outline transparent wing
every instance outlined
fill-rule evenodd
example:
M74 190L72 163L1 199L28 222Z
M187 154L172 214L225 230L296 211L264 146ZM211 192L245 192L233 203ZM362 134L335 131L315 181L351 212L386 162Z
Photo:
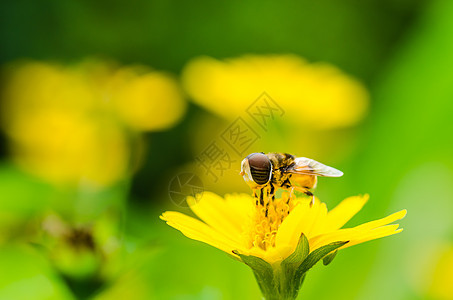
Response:
M296 174L305 175L312 175L328 177L340 177L344 174L341 171L318 162L312 159L303 157L297 157L295 160L295 164L285 172Z

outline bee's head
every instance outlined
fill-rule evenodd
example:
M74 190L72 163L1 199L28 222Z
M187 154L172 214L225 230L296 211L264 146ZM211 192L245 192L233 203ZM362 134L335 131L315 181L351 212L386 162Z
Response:
M241 174L246 182L252 188L256 188L259 186L267 184L271 178L272 174L272 164L268 157L263 153L252 153L243 160L241 164Z

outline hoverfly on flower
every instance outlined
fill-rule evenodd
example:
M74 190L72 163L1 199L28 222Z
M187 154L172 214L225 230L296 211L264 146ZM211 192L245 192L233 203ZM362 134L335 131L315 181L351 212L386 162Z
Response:
M299 191L307 195L312 197L311 205L313 205L315 199L313 194L309 189L316 188L317 176L332 177L341 177L343 172L318 162L312 159L303 157L299 157L286 153L268 153L266 154L262 153L253 153L249 155L242 161L240 175L242 175L247 184L251 187L254 193L259 190L261 191L260 196L260 201L263 206L263 194L267 193L270 197L274 197L275 188L281 188L290 191L290 196L295 191ZM292 184L297 183L297 185Z
M317 176L336 177L343 176L342 172L310 159L283 153L252 153L242 161L241 174L253 190L253 195L241 194L228 194L222 197L207 191L194 197L187 197L187 203L200 220L177 212L168 211L163 213L160 218L189 238L203 242L224 251L251 268L265 299L296 299L307 273L317 262L322 260L324 265L330 264L339 250L368 241L399 233L403 230L396 224L390 223L403 218L407 214L405 209L385 217L350 228L342 228L363 206L368 201L368 195L350 197L344 200L333 209L328 211L326 204L315 198L309 190L316 185ZM296 189L312 197L312 203L291 193ZM275 197L275 188L281 188L287 191L280 196Z

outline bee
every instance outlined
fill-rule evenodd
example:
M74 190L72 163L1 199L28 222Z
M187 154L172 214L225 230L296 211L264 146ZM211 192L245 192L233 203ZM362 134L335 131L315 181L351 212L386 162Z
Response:
M255 195L258 190L261 190L260 201L263 206L263 195L266 191L273 199L276 188L281 188L290 192L290 198L295 191L299 191L307 195L312 197L311 205L314 205L314 194L309 190L316 187L317 180L317 176L332 177L341 177L343 172L318 162L312 159L303 157L299 157L286 153L268 153L266 154L262 153L252 153L242 160L240 176L241 174L245 181L252 189Z

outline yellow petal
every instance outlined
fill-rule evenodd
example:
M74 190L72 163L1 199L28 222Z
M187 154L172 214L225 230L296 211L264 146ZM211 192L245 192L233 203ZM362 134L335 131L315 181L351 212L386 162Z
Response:
M396 234L402 231L404 229L398 229L399 224L395 224L391 225L388 225L377 228L358 237L353 239L348 243L341 248L345 248L358 244L363 243L367 241L376 239L384 237L391 235Z
M291 254L294 250L290 251L289 247L277 247L279 248L272 247L265 250L262 249L258 247L253 247L245 251L246 256L247 255L252 255L261 258L272 265L280 262Z
M254 216L255 210L254 200L252 196L247 194L225 194L225 201L230 210L234 212L235 217L241 224L246 225L243 223L247 220L250 220Z
M320 207L319 205L318 213L311 228L307 229L307 234L305 234L309 237L312 237L322 233L326 232L327 216L328 215L327 208L325 203L321 203Z
M305 210L306 214L304 216L299 228L300 232L305 234L304 235L308 238L310 238L315 230L319 220L321 220L325 217L327 213L327 209L325 203L322 203L318 201L317 200L311 208L307 202L307 206L308 206Z
M316 201L312 208L310 207L308 202L302 202L295 207L285 219L279 228L276 237L276 246L280 248L288 246L291 252L295 249L302 233L308 238L316 231L316 225L322 222L327 213L327 209L324 203Z
M369 194L362 196L355 196L349 197L344 200L328 213L327 217L327 221L326 225L325 232L327 232L338 229L345 225L358 211L360 211L369 198Z
M373 229L393 222L400 219L404 218L407 213L407 209L405 209L398 212L392 214L384 218L377 220L365 223L361 225L354 227L361 230Z
M319 235L309 240L310 248L311 251L327 244L338 241L351 241L341 248L345 248L359 243L393 234L398 227L398 225L392 225L382 226L404 217L406 213L406 209L401 211L393 214L385 218L360 225L353 228L343 229L338 230L328 233Z
M224 235L233 240L238 241L242 239L242 225L243 221L231 208L222 197L210 192L204 192L201 197L194 198L192 197L187 197L187 202L194 213L199 217L207 224Z
M349 241L360 234L360 231L354 228L349 228L347 229L342 229L328 233L319 235L310 239L309 240L310 251L312 251L318 248L333 242L342 241Z
M285 219L280 226L277 232L276 239L276 247L289 247L291 253L295 249L301 234L299 229L303 220L304 215L306 215L306 209L302 203L295 207Z
M366 231L355 228L346 229L342 229L328 234L317 236L319 237L314 238L309 241L310 247L310 252L320 247L336 241L349 241L347 244L340 248L341 249L348 247L371 240L383 237L397 233L402 231L402 229L398 230L398 224L392 224Z
M241 250L242 247L240 245L229 239L202 222L193 218L177 212L168 211L162 214L161 219L167 222L167 224L182 232L186 236L192 239L203 242L231 254L233 250Z

